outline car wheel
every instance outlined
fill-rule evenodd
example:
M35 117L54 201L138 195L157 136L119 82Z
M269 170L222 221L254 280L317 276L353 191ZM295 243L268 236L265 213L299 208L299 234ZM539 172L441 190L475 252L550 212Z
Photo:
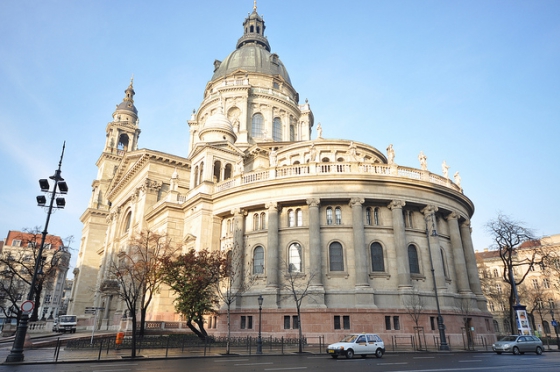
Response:
M377 358L381 358L383 356L383 352L382 350L378 348L375 353L375 355Z
M338 355L332 355L330 356L334 359L337 359L338 357Z
M352 349L348 349L350 350L347 350L346 354L346 358L348 359L352 359L354 355L354 353Z
M538 355L542 355L543 351L543 350L539 345L536 349L536 354Z
M518 347L514 347L513 350L513 354L516 355L520 355L520 352Z
M501 355L503 353L501 352L495 352L499 355Z

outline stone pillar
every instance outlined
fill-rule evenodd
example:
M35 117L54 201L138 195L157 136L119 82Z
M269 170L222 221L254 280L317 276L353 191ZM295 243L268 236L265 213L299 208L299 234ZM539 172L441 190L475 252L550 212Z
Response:
M471 235L470 222L469 220L466 220L460 224L460 231L461 237L465 258L467 270L468 278L470 286L471 291L478 296L483 296L480 280L478 273L478 268L476 262L476 257L474 251Z
M240 274L235 276L232 287L236 290L241 288L244 280L244 268L245 256L246 256L243 238L244 232L244 211L240 209L236 208L230 212L234 215L233 222L233 244L234 250L232 259L233 261L233 266L238 269ZM252 256L250 259L252 260Z
M266 261L265 263L266 267L267 287L274 288L278 288L279 257L278 236L279 221L278 216L278 208L277 203L273 202L266 205L268 212L268 228L266 257Z
M362 198L352 198L350 201L350 205L352 209L353 244L354 248L355 266L355 286L369 286L368 275L368 262L365 244L365 236L363 218L363 211L362 204L366 201Z
M456 212L451 212L446 218L448 222L450 236L453 254L455 271L456 272L457 286L459 293L471 293L471 289L469 284L469 280L467 272L467 268L463 246L458 222L459 216Z
M399 288L403 288L412 287L410 275L410 271L406 241L405 229L402 209L406 203L401 200L394 200L387 206L392 212L393 235L396 257L398 284Z
M421 210L424 215L427 226L428 236L429 252L431 256L431 260L433 267L437 289L445 290L446 288L444 270L444 264L442 256L436 227L435 214L438 210L437 206L429 205Z
M311 198L306 200L309 211L309 253L310 261L309 265L310 273L314 276L311 282L311 286L323 286L322 279L322 254L320 234L320 218L319 213L320 199Z

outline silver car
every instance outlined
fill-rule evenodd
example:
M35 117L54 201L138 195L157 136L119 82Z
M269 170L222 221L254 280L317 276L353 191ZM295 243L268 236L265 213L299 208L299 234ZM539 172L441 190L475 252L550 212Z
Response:
M534 352L538 355L541 355L543 351L543 346L542 342L539 338L535 336L523 335L513 335L507 336L492 344L492 350L498 354L502 354L504 352L508 353L511 352L516 355L523 354L526 352Z

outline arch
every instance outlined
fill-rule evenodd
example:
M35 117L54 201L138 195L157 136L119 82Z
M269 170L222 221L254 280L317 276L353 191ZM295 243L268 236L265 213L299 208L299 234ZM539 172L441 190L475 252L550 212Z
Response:
M227 163L225 166L224 171L224 180L226 180L232 178L232 173L233 167L231 163Z
M118 139L117 149L127 151L129 148L129 138L128 134L124 133L121 133Z
M124 220L123 231L123 233L125 233L129 231L131 226L132 216L132 215L131 211L128 211Z
M302 272L302 246L298 243L291 243L288 249L288 271L290 272L297 273Z
M544 333L547 335L551 333L550 323L549 325L548 321L544 320L543 320L543 325Z
M344 271L344 267L343 248L340 242L336 241L329 244L329 271Z
M497 333L499 333L500 332L499 325L498 321L494 319L493 320L494 332Z
M262 246L258 246L254 249L253 254L253 274L263 274L264 272L264 249Z
M197 186L198 184L198 178L199 170L199 166L197 166L199 165L195 166L194 177L194 186Z
M370 245L370 249L371 261L372 272L385 272L384 257L383 249L382 245L378 242L374 242Z
M221 161L218 160L214 162L213 176L214 176L216 182L220 182L221 181L220 176L221 178Z
M199 183L199 184L203 182L204 170L204 162L201 162L200 165Z
M408 253L409 265L410 273L413 274L420 274L420 270L418 254L416 246L412 244L411 243L408 247Z
M252 119L251 136L257 138L262 138L264 126L263 127L264 122L264 118L262 114L258 113L257 113L253 115Z
M252 24L250 27L250 32L253 33L254 31L254 27Z
M273 120L273 140L276 141L282 141L282 127L281 120L279 117L275 117Z

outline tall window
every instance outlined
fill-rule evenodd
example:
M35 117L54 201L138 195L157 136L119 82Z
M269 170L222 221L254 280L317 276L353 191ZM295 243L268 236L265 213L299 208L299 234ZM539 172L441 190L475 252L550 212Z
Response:
M263 211L260 215L260 226L262 230L266 229L266 215Z
M444 250L440 248L441 257L442 261L443 271L445 277L448 277L448 273L446 263Z
M342 216L340 207L336 207L335 210L335 221L336 225L341 225L342 223Z
M367 208L366 209L366 225L370 226L371 224L372 226L372 218L371 213L372 209L369 207Z
M131 224L131 212L129 212L126 217L125 221L124 232L128 232L130 228Z
M408 246L408 253L409 263L410 273L413 274L420 274L419 262L418 258L418 254L417 250L415 246L411 244L411 245Z
M379 208L374 208L374 224L375 226L379 226Z
M273 121L273 140L276 141L281 141L282 139L282 126L280 118L276 117Z
M303 214L301 209L297 209L296 212L296 225L299 226L303 226Z
M262 114L258 113L254 114L252 120L251 136L257 138L261 138L263 135L263 124L264 120Z
M551 329L549 324L548 321L544 320L543 323L544 333L548 335L549 334L551 333Z
M294 227L295 225L295 214L294 210L290 209L288 212L288 226L290 227Z
M494 331L495 333L499 333L500 331L499 326L499 322L498 324L497 320L494 319L493 321Z
M259 216L256 212L253 216L253 231L255 231L259 230Z
M295 130L293 125L290 125L290 141L294 141L295 139Z
M330 271L344 271L343 252L342 245L338 242L334 242L329 245L329 251Z
M549 289L550 287L549 280L546 278L544 278L543 281L543 286L545 289Z
M371 244L370 248L371 254L372 272L383 272L385 271L384 266L384 262L383 249L380 243L376 242L375 242Z
M326 210L326 219L327 225L332 225L333 221L333 211L331 207L328 207Z
M297 243L292 243L289 248L289 272L301 272L302 270L302 254L301 245Z
M412 217L412 212L409 210L403 210L403 215L406 229L407 228L413 228Z
M264 251L263 247L259 246L257 247L256 247L253 253L253 274L263 274L264 270Z

